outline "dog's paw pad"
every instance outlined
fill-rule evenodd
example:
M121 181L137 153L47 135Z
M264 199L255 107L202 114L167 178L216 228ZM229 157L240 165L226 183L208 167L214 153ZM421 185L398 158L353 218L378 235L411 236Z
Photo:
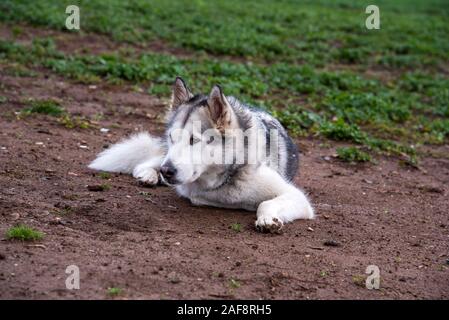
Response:
M283 230L283 223L278 218L274 217L268 217L270 218L263 217L259 217L255 223L256 229L260 232L278 234L282 234Z
M134 177L138 179L142 184L149 185L157 185L159 181L159 176L158 172L155 169L149 168L143 170L139 170L139 171L134 173Z

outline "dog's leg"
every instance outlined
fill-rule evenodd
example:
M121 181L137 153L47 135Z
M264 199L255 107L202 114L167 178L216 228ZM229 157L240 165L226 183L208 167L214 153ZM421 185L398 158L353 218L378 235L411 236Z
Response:
M137 178L140 181L148 185L156 185L159 181L159 170L164 158L163 156L158 156L160 157L155 157L142 163L137 165L134 169L132 173L133 177Z
M275 233L279 233L285 223L291 222L296 219L312 219L314 215L313 209L304 193L293 185L287 182L275 171L267 167L262 167L257 170L257 183L268 186L269 190L273 195L272 199L261 202L258 207L257 212L257 219L255 223L257 229L261 231L266 231Z

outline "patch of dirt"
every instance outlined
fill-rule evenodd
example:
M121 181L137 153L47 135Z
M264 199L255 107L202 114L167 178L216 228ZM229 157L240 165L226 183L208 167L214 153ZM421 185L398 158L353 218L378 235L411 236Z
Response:
M114 41L109 36L82 31L68 31L64 32L47 28L30 26L23 24L16 26L15 30L21 30L15 32L11 25L4 24L0 24L0 38L7 40L13 40L21 44L26 45L30 45L35 38L51 38L54 40L58 50L65 53L78 54L90 54L94 55L105 54L110 54L119 51L136 53L136 54L148 52L170 54L180 57L193 57L194 53L182 48L173 46L163 41L158 39L145 42L124 44Z
M0 262L0 298L43 299L109 298L106 288L115 287L124 289L117 299L147 298L330 299L449 299L449 199L449 159L428 157L421 161L419 170L399 165L396 159L378 158L378 165L347 165L332 157L338 144L316 139L300 139L297 143L302 153L300 172L295 182L308 193L319 217L312 221L296 221L287 225L283 235L260 234L254 228L255 214L242 211L192 206L187 200L180 199L169 187L146 188L128 175L113 174L107 180L86 167L99 151L130 133L145 130L159 135L164 131L163 115L166 102L138 91L133 86L89 85L74 84L40 69L36 77L5 76L0 64L0 95L7 100L0 103ZM71 115L89 118L93 127L86 129L68 129L51 116L35 115L19 119L13 114L25 106L28 98L58 100ZM35 244L6 240L4 232L20 222L45 232L45 238ZM381 279L381 290L369 290L364 287L365 270L370 265L379 266ZM66 269L69 265L78 265L81 275L80 290L66 290ZM104 191L90 191L88 185L108 184ZM106 43L94 38L98 52L108 48ZM435 153L449 154L449 146L439 146ZM236 223L242 226L240 233L230 226ZM99 128L109 128L110 132L102 133Z
M167 187L145 188L129 176L114 174L107 181L85 166L106 146L135 131L144 130L160 135L164 125L157 117L164 109L164 102L125 87L92 87L69 83L50 75L43 79L0 76L2 87L0 94L9 100L1 104L0 183L0 232L2 238L8 228L22 222L46 233L39 246L2 239L0 247L0 282L2 298L106 298L107 287L124 288L123 298L212 298L216 297L286 299L343 298L448 298L449 272L448 268L449 206L448 195L449 159L423 159L421 166L426 172L399 166L394 159L379 159L379 165L355 166L344 164L332 158L334 147L321 147L318 140L297 141L303 154L300 174L295 181L310 195L318 215L315 221L296 221L288 225L283 235L259 234L253 227L256 214L243 211L193 207ZM37 115L18 120L10 113L21 109L25 98L55 98L71 113L97 119L96 127L88 129L68 129L51 117ZM357 280L369 265L378 265L381 273L381 290L367 290ZM66 267L73 264L79 266L81 273L81 290L65 290ZM107 183L111 189L101 192L90 192L86 186ZM238 222L244 227L238 233L229 227ZM100 127L110 128L110 133L100 133ZM231 280L239 281L240 287L236 288Z

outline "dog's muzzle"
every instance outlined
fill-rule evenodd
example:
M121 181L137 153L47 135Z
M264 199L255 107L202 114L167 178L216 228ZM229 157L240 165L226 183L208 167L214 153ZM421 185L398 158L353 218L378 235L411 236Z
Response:
M169 161L168 163L163 165L160 170L161 175L164 181L168 183L169 184L174 185L178 183L177 179L176 178L177 170Z

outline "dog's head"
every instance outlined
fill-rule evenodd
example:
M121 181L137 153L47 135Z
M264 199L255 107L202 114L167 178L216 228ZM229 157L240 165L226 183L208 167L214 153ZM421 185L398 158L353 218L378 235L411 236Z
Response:
M193 95L183 80L178 77L173 86L171 109L167 120L166 138L168 149L167 154L161 166L161 174L166 183L174 185L185 184L193 182L203 175L214 170L219 170L220 164L209 161L208 156L212 155L221 157L223 153L223 144L225 132L239 127L239 121L233 109L219 86L214 86L209 95Z

